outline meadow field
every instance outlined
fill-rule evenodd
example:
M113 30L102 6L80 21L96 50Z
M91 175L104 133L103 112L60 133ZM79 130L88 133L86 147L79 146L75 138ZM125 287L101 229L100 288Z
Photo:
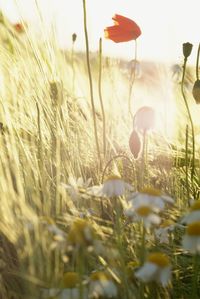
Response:
M133 299L153 298L200 299L200 141L200 87L198 86L194 97L193 85L198 78L198 67L189 64L189 56L173 65L151 61L129 61L104 55L102 39L98 52L76 51L76 33L72 37L70 49L61 50L58 46L56 37L52 28L47 37L41 28L41 38L25 23L13 24L1 13L0 20L0 212L0 299L67 299L104 298Z

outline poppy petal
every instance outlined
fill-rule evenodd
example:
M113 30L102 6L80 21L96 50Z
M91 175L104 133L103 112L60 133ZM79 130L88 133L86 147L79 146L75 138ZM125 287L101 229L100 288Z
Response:
M131 31L133 30L138 36L141 35L141 30L139 26L132 20L126 17L116 14L115 14L112 19L121 27L122 27L126 30L130 30Z
M104 31L105 37L117 43L122 42L126 42L128 41L137 39L140 36L141 32L141 31L138 25L132 20L123 16L116 14L115 14L112 19L114 20L114 23L115 25L107 27Z
M117 26L111 26L113 27L108 27L104 30L105 38L111 39L112 40L117 43L120 42L125 42L136 39L137 37L137 35L133 32L129 31L125 31Z

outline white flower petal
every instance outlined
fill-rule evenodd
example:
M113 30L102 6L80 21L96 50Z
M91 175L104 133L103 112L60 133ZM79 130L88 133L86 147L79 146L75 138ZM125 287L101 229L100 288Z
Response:
M189 251L192 252L196 252L198 249L197 250L198 246L197 247L199 237L194 236L190 236L186 234L187 235L184 235L182 242L183 247L184 249Z
M157 240L158 238L160 243L164 243L169 244L169 242L168 229L164 228L158 228L160 229L155 229L155 233Z
M117 290L116 286L112 281L108 280L96 280L98 281L93 281L90 283L89 290L89 299L90 297L93 298L106 297L110 298L118 296L117 295Z
M144 282L148 282L154 280L158 270L159 269L158 266L152 263L148 262L146 262L139 270L135 272L135 275L136 277Z
M165 200L163 201L167 201L165 202L172 204L174 203L174 199L169 196L165 195L160 196L163 197L161 198Z
M97 185L87 188L86 192L88 192L86 193L92 196L103 196L102 189L102 185L98 186L99 185Z
M80 299L80 292L78 288L71 288L73 289L66 288L68 289L63 289L61 293L58 298L59 299ZM86 291L87 290L83 290L83 293L81 298L86 299L88 298Z
M75 178L71 176L69 176L68 179L68 184L74 187L78 186L77 185Z
M171 278L171 267L166 267L163 269L161 269L160 274L159 280L164 288L165 287L166 287L169 282Z
M196 221L200 221L200 210L196 210L198 211L194 211L188 214L184 217L182 218L181 223L184 223L189 224Z
M139 218L143 219L145 227L148 228L152 227L150 226L152 225L156 225L160 223L161 221L160 217L159 216L152 213L152 214L149 215L145 217L141 217Z

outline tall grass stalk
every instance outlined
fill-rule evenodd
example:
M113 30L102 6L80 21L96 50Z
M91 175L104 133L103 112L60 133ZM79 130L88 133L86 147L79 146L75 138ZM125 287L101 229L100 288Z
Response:
M44 174L43 157L43 152L42 139L41 124L41 120L40 109L38 103L36 103L37 112L37 116L38 134L38 145L37 143L38 149L38 162L40 175L39 180L40 196L42 208L42 214L44 214L44 193L45 195L44 188L44 179L45 175Z

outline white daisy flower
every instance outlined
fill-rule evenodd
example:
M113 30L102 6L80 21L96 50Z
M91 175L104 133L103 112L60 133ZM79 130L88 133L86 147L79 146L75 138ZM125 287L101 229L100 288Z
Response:
M113 298L117 297L117 288L111 277L108 273L104 272L96 272L92 274L90 278L89 291L89 298L93 299L98 298Z
M66 238L66 234L63 230L58 227L53 219L53 218L47 216L43 216L39 219L40 223L41 223L45 225L46 229L50 232L55 236L57 240L61 240L60 241L65 239Z
M62 287L61 291L58 297L56 298L61 299L77 299L81 298L86 299L88 298L85 288L82 288L82 296L80 296L80 286L79 288L80 283L80 279L78 273L74 272L68 272L64 273L61 285Z
M74 221L69 231L67 238L68 243L73 246L88 246L93 245L94 242L96 237L96 233L95 230L91 224L91 223L86 220L82 219L76 219L78 220Z
M61 283L61 287L59 288L42 289L42 298L50 298L54 297L58 299L79 299L80 297L80 289L79 284L80 286L80 281L78 273L74 272L68 272L64 273ZM82 288L82 297L80 298L87 299L88 299L87 293L85 288Z
M156 225L160 224L161 220L160 218L155 212L150 205L139 205L141 206L133 207L132 206L124 211L125 216L129 218L130 220L134 222L143 221L144 224L146 228L148 228L152 225Z
M75 202L79 201L79 200L83 195L84 191L87 189L90 184L92 180L90 177L85 183L82 177L80 177L77 179L72 176L69 176L68 180L68 184L62 183L62 185L68 192L72 200Z
M173 221L169 220L165 220L160 226L160 227L154 230L156 236L160 243L164 243L169 244L169 232L172 232L173 231L175 227L175 223Z
M104 182L102 185L98 186L94 186L88 189L88 193L95 196L108 197L122 196L126 194L127 191L132 191L133 189L133 187L129 184L124 181L120 176L114 175L113 176L109 176Z
M166 195L162 194L163 193L159 190L151 187L146 187L138 192L132 193L129 197L128 199L133 206L136 207L147 205L147 206L150 205L154 208L152 209L159 211L164 209L166 204L173 204L174 202L174 200L170 197Z
M196 222L191 223L187 226L186 231L186 233L183 238L182 243L184 249L189 251L193 253L200 253L200 221L196 221Z
M50 298L55 297L60 293L60 289L58 288L53 288L45 289L47 288L42 288L40 289L41 297L42 298L46 299Z
M169 260L169 258L163 253L158 252L154 252L149 255L147 260L143 266L138 270L135 272L135 276L142 281L146 283L147 282L155 281L155 282L159 283L164 287L166 287L170 280L171 276L171 266Z
M190 209L192 211L182 218L181 223L184 223L189 224L193 222L200 221L200 201L194 201Z

